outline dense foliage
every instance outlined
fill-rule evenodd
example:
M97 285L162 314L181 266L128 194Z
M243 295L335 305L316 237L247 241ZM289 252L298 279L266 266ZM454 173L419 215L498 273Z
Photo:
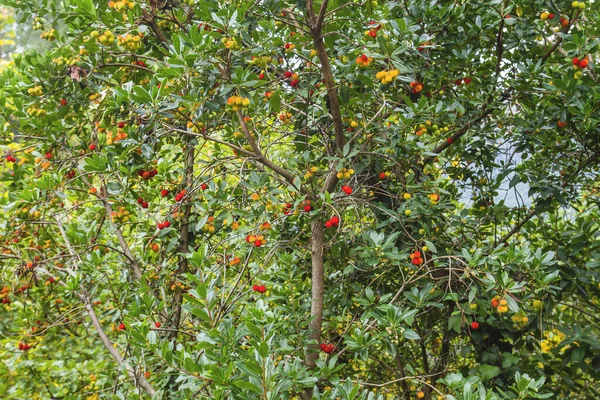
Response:
M600 93L595 67L599 54L600 4L557 0L426 1L260 0L115 0L1 0L52 45L48 51L18 53L0 75L1 216L0 221L0 394L7 398L320 399L597 399L600 395L600 250L598 198Z

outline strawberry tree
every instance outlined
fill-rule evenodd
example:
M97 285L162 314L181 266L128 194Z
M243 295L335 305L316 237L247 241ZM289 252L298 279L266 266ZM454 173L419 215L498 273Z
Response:
M75 0L40 2L4 0L51 44L49 51L18 53L0 75L1 134L0 301L2 305L0 391L12 398L409 399L597 398L600 368L598 198L599 139L597 74L599 15L595 3L556 1L327 1L107 1Z

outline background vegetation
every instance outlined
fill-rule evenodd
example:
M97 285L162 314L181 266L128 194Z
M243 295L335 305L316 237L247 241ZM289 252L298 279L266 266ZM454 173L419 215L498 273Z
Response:
M335 0L178 1L0 0L17 18L2 20L3 53L13 59L0 73L1 216L0 221L0 394L9 399L125 399L135 398L192 399L597 399L600 395L600 256L598 196L600 91L597 82L599 4L558 0L431 1ZM33 28L48 44L33 50L27 31Z

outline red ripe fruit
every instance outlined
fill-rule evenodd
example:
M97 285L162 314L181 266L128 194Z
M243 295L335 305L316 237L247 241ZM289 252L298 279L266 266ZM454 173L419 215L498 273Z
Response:
M499 301L497 299L493 299L491 302L491 305L493 308L497 308L499 304Z
M330 228L333 226L331 221L327 221L325 224L325 227L329 229Z
M145 200L142 204L142 208L147 209L149 207L149 203L146 201Z
M341 189L347 195L351 195L353 193L353 189L351 187L344 185L343 185Z
M45 157L47 160L51 160L53 156L51 152L47 152L45 155Z
M252 235L247 235L246 238L246 242L248 242L249 244L251 236Z
M170 223L169 221L165 221L163 224L164 227L166 228L170 227Z
M551 14L548 14L548 19L551 20L553 19L555 15L553 13L549 13Z
M386 174L382 172L382 173L379 174L379 178L382 180L384 180L386 178Z
M572 64L578 66L579 66L580 61L579 58L575 57L572 60Z
M367 56L364 54L362 54L361 57L361 61L366 62L368 62L368 56Z
M298 86L299 82L299 80L293 80L290 82L290 86L294 88L296 88Z
M447 142L450 144L454 143L453 142L453 139L451 138L447 138Z
M118 123L118 128L124 128L125 126L125 122L122 121Z
M157 226L158 229L160 230L164 229L164 225L163 223L159 223Z
M259 75L259 79L262 79L260 80L264 79L264 75L265 77L264 73L260 73Z
M126 328L126 327L124 323L122 323L120 324L118 329L121 330L125 330Z
M90 144L89 146L89 150L93 151L96 150L96 145L94 144Z
M141 197L137 199L138 204L142 205L144 202L143 197L142 199Z
M204 190L208 189L208 185L205 183L204 183L201 185L201 189Z
M266 292L266 287L264 285L260 285L258 288L258 292L261 293L262 293Z
M466 85L470 84L472 82L472 78L468 77L467 78L463 78L465 79L463 80Z
M567 122L563 121L558 121L557 124L559 128L564 128L567 124Z
M256 241L255 239L254 245L255 247L259 247L262 246L262 241L257 239Z
M155 167L154 169L150 171L150 177L153 177L157 175L158 173L157 169Z
M285 77L289 79L290 77L291 79L292 73L290 71L286 71L284 74Z
M579 63L579 67L583 69L584 68L586 68L589 62L589 60L587 59L582 59Z
M168 196L169 192L167 189L162 189L161 192L161 196L164 197Z
M333 344L322 344L321 347L322 351L323 351L328 354L331 354L335 348Z
M161 323L160 322L156 322L155 325L156 328L160 328L161 327Z
M310 212L312 210L312 206L308 205L305 205L303 208L305 212Z
M462 78L460 79L455 80L455 84L458 86L460 86L462 83Z
M67 105L67 100L65 99L61 99L60 102L61 106L63 106L63 107Z
M471 324L471 328L474 330L478 329L479 327L479 323L477 321L473 321Z
M339 224L339 217L335 216L333 216L330 220L334 226L340 225Z
M142 174L142 178L145 180L149 180L151 176L150 172L148 171L144 171Z
M255 291L259 291L259 285L253 285L252 290Z
M183 197L179 194L175 196L175 200L178 202L180 202L182 198Z

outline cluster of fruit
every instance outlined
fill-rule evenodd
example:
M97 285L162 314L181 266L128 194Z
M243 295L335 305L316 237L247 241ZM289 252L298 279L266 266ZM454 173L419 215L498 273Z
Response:
M329 228L338 227L340 221L338 216L333 216L325 223L325 227L329 229Z
M330 344L321 343L320 345L320 349L327 354L331 354L335 349L335 347L333 344L329 343Z
M252 235L247 235L246 240L246 242L255 246L256 247L261 247L261 246L266 244L267 242L263 235L256 235L258 236Z
M157 228L160 230L162 230L166 228L170 227L170 221L166 221L157 224Z
M175 196L175 200L178 202L179 202L184 198L187 193L187 189L186 191L185 189L181 191Z
M292 211L292 204L290 203L286 203L282 205L282 211L284 214L285 215L289 215Z
M93 93L88 96L88 98L89 100L97 103L100 101L101 95L100 93Z
M29 350L32 346L28 344L23 342L19 342L18 347L19 350L21 351L25 351Z
M348 132L353 132L355 128L356 128L360 125L359 124L356 120L351 120L347 129Z
M284 46L285 52L290 52L294 50L296 46L292 43L286 43Z
M384 172L380 172L379 174L379 178L380 180L384 180L388 179L391 175L392 174L388 171Z
M525 315L519 314L515 314L511 318L516 328L521 329L525 328L526 327L529 320L527 316Z
M586 6L584 2L580 1L573 1L571 5L572 5L572 8L582 10L584 10Z
M93 31L90 33L90 37L93 38L99 43L103 45L107 45L109 46L113 44L115 40L114 34L109 30L108 30L103 33L102 34L97 31Z
M410 254L411 263L414 265L419 265L423 264L424 260L423 259L420 251L416 251Z
M248 64L253 65L264 68L269 64L272 62L272 57L268 56L252 56L250 61L248 61Z
M155 177L158 173L157 169L155 168L154 168L151 170L145 171L147 170L142 169L138 171L138 175L143 179L147 181Z
M455 85L459 86L464 83L465 85L469 85L472 81L472 78L468 77L464 77L466 78L460 78L455 80Z
M376 77L376 79L380 80L382 85L383 84L388 84L392 82L399 74L399 70L395 69L391 70L385 70L377 72Z
M543 21L549 20L553 20L555 16L555 14L553 13L547 12L549 11L545 11L540 14L540 19Z
M43 109L39 108L35 106L31 106L27 108L27 113L31 116L38 117L42 117L46 115L47 113L47 111Z
M27 207L23 207L23 208L16 210L15 216L20 219L27 220L36 220L40 218L41 214L41 212L28 209Z
M352 169L343 168L338 171L337 176L338 179L347 179L351 177L354 174L354 170Z
M237 111L242 109L243 108L247 108L250 104L250 100L249 98L245 98L238 96L230 96L227 101L227 105L232 108L233 111Z
M428 197L430 201L431 204L434 205L438 203L440 199L440 196L438 194L434 193L430 194L429 193Z
M281 122L285 124L289 124L293 115L291 113L287 112L279 115L278 118Z
M142 198L141 197L137 199L137 203L144 209L147 209L149 207L149 203Z
M37 85L32 88L28 88L27 91L28 94L32 96L38 96L36 97L42 96L43 92L42 87L43 86Z
M17 159L12 155L7 155L5 158L6 162L13 162L13 163L17 161Z
M33 21L33 29L36 30L43 30L44 26L41 18L39 17L35 17Z
M126 139L128 136L126 132L119 128L116 135L113 138L113 132L111 131L107 131L107 145L111 145L115 143L116 142Z
M585 69L588 66L589 62L588 58L584 57L580 59L576 57L572 59L572 61L573 67L576 71L574 75L575 78L578 79L584 74L581 70Z
M557 329L555 328L551 330L544 330L544 337L546 338L540 341L540 345L542 352L546 353L550 352L553 348L557 347L566 337L566 335Z
M143 35L142 33L134 34L127 33L126 35L120 35L118 38L118 45L119 45L130 51L135 51L141 48Z
M299 82L299 75L290 71L286 71L284 74L284 77L289 80L289 83L291 87L295 88L298 86Z
M411 92L414 94L420 93L423 89L423 83L422 83L414 81L412 82L410 82Z
M492 307L497 309L498 313L502 314L508 312L507 300L505 299L501 299L500 296L496 296L492 299L491 303Z
M310 179L312 177L314 173L318 172L318 168L315 166L313 166L305 173L304 178L306 179Z
M188 121L186 125L188 129L192 132L196 133L205 132L204 123L200 121L195 123L191 121Z
M261 293L261 294L266 292L266 287L263 285L253 285L252 288L252 290L256 292Z
M56 31L55 29L51 29L51 30L43 32L42 33L40 36L40 38L45 39L43 40L54 41L56 38Z
M264 221L259 227L260 230L263 231L269 230L273 227L272 226L268 221Z
M128 10L133 10L135 6L135 2L128 0L120 0L114 1L110 0L108 4L109 7L119 12L125 12Z
M224 37L223 39L222 37L222 42L228 50L237 50L241 49L241 47L237 40L238 39Z
M203 231L208 233L213 234L215 233L216 229L214 225L214 217L212 216L210 216L205 224L202 228Z
M364 54L362 54L356 58L356 64L360 66L365 68L370 66L373 62L374 61L372 57L369 57Z
M112 220L116 222L125 223L129 221L131 213L124 206L120 206L118 210L116 211L112 211L111 216Z
M448 127L438 127L438 125L434 125L430 128L433 130L433 134L435 135L439 135L442 133L446 133L450 130L449 129Z

